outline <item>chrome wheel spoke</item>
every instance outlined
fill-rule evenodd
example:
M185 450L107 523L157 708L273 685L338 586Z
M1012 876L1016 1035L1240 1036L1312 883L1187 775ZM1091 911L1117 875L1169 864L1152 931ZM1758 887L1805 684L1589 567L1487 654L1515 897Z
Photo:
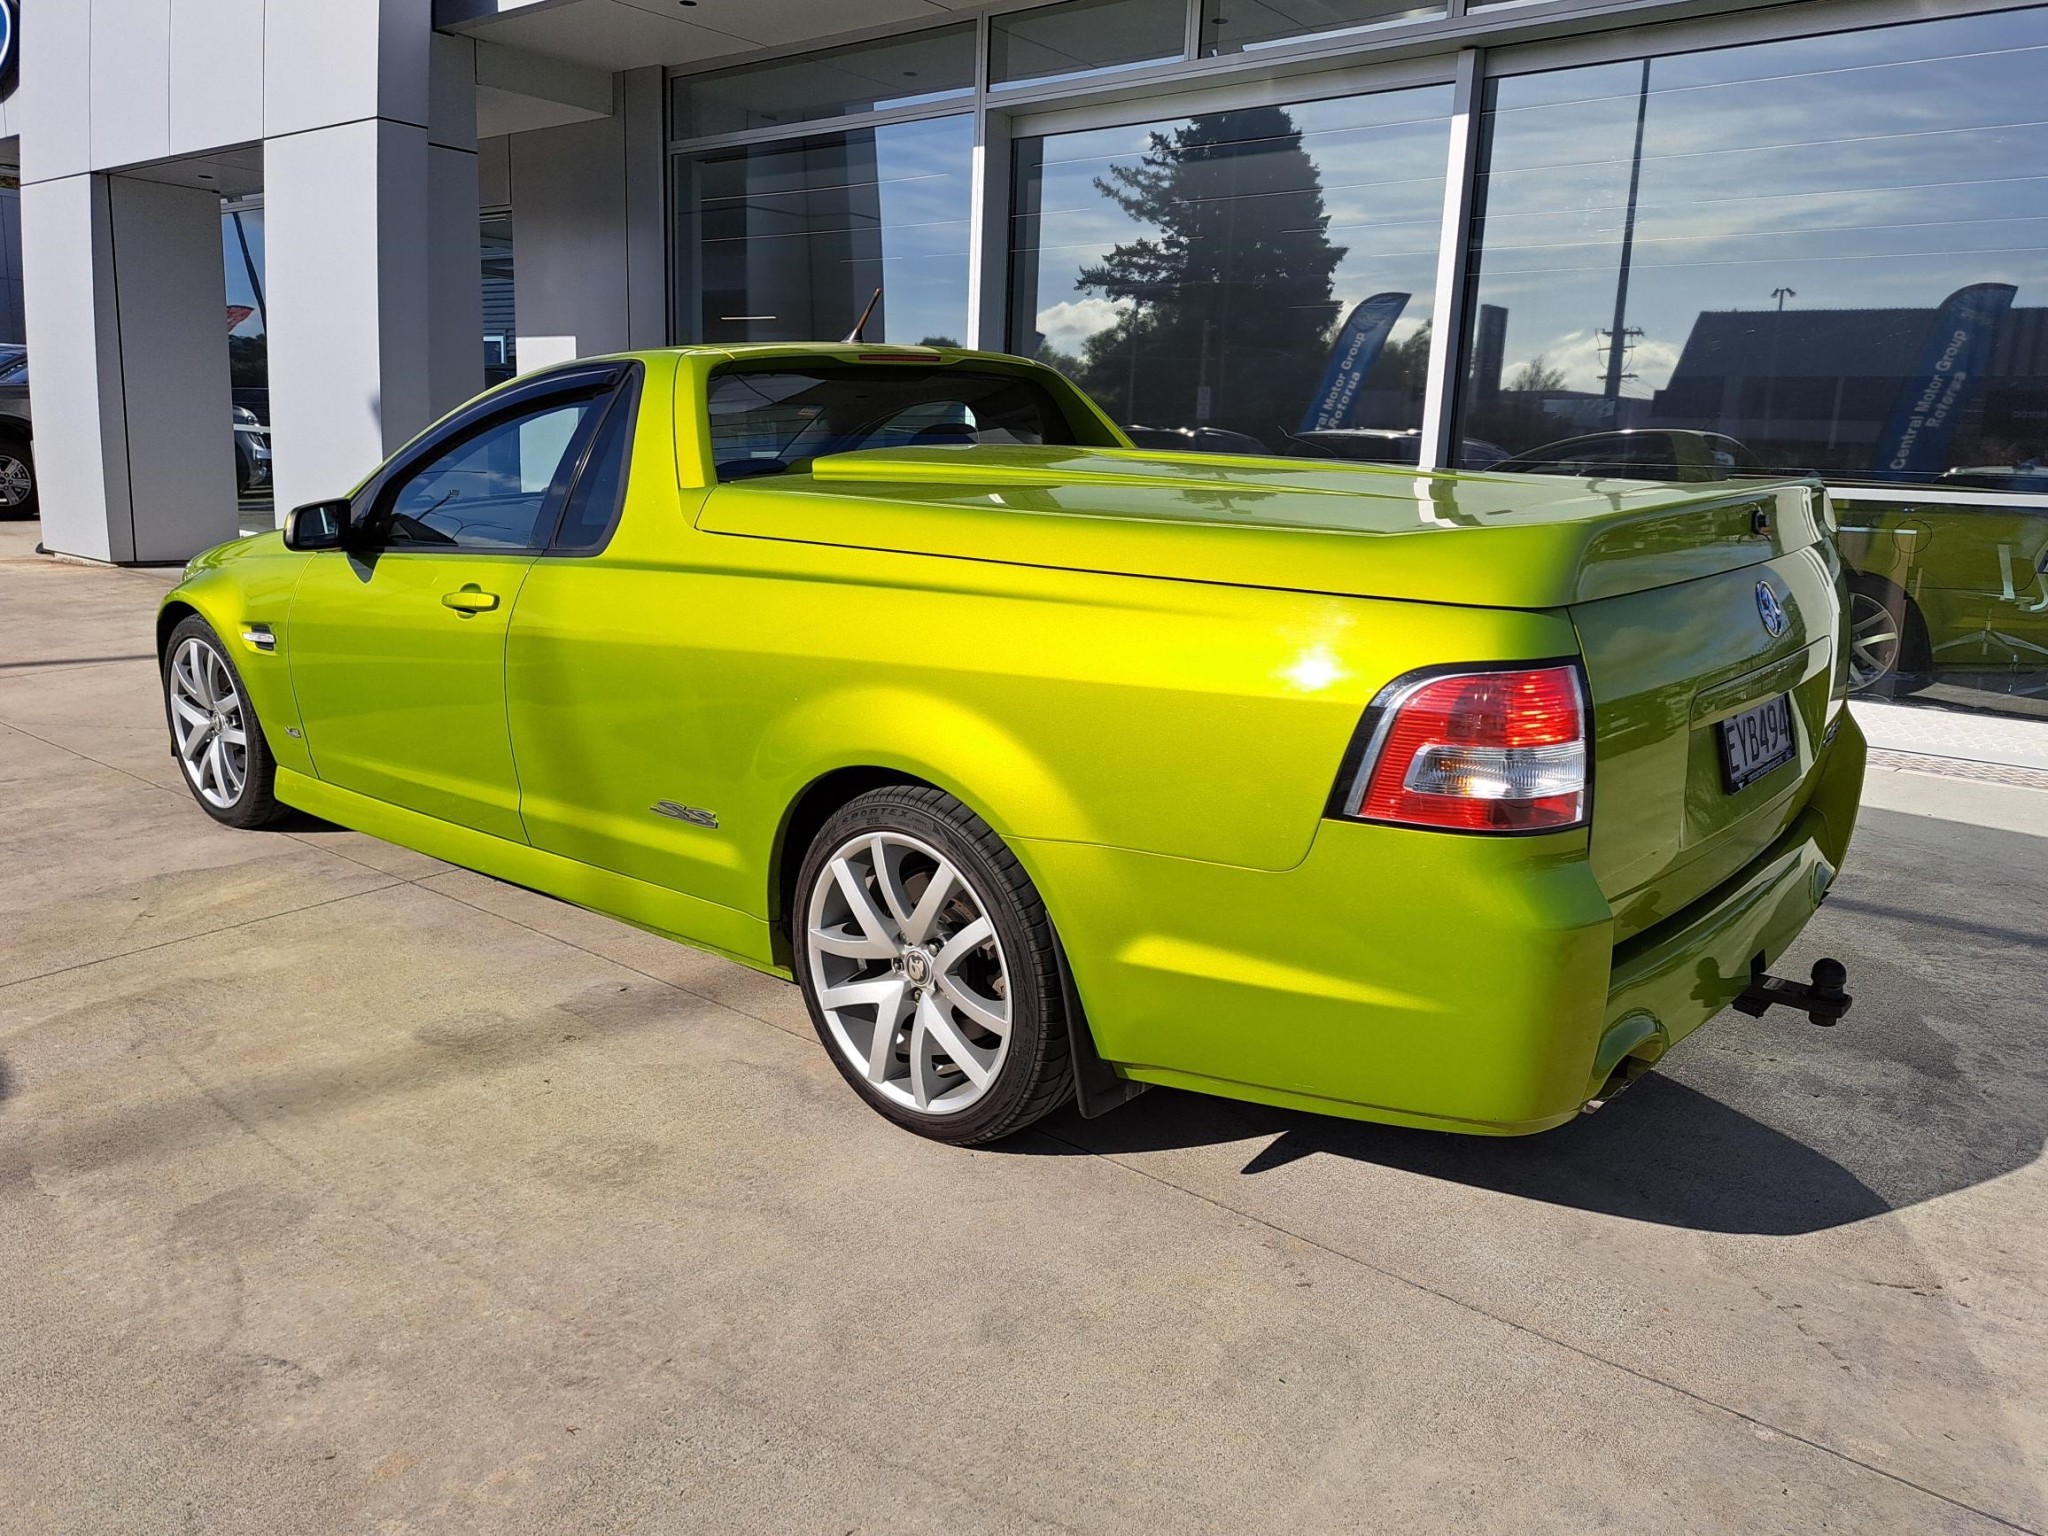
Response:
M905 833L865 832L836 850L820 869L807 896L804 927L807 976L829 1040L872 1091L901 1106L931 1114L954 1114L978 1102L1000 1074L1012 1036L1005 954L984 903L960 869L935 848Z
M1006 1002L979 995L962 985L956 977L942 974L938 979L938 988L952 1005L973 1024L1000 1039L1007 1039L1010 1027Z
M948 863L941 861L933 872L915 907L902 922L903 935L911 944L925 944L930 937L938 916L960 883L956 870Z
M831 861L830 872L848 909L871 953L877 957L896 954L898 946L886 920L875 906L859 873L855 871L849 859L843 855Z
M931 995L927 995L918 1003L918 1017L928 1042L944 1052L978 1090L984 1089L993 1078L996 1061L1001 1053L999 1047L983 1050L969 1044Z

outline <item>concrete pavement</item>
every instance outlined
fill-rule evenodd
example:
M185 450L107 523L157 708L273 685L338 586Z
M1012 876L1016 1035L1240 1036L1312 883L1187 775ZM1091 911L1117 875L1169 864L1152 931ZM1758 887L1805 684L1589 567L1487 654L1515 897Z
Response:
M2048 793L1889 773L1841 883L1796 958L1844 957L1859 1004L1838 1030L1727 1015L1601 1114L1527 1142L1438 1138L1155 1091L1100 1122L1063 1115L1003 1148L960 1153L894 1131L855 1102L817 1046L793 989L602 919L310 820L266 835L219 830L188 800L164 743L150 650L150 607L172 575L65 567L30 556L31 526L0 524L0 1530L11 1532L1074 1531L2040 1531L2048 1526L2048 1258L2042 1153L2048 1134Z

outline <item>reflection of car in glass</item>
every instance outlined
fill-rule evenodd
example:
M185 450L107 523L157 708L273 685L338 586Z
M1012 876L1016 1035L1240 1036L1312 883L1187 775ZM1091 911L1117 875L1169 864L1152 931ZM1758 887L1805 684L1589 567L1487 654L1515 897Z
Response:
M2015 466L1960 467L1945 471L1940 478L1943 486L2011 492L2048 493L2048 469L2034 459Z
M1139 450L1059 374L1022 360L943 348L741 346L657 350L536 373L481 397L414 440L352 494L195 559L159 613L167 718L184 778L210 816L254 827L288 804L797 979L825 1050L857 1094L901 1125L956 1143L1006 1135L1077 1095L1089 1114L1155 1082L1326 1113L1491 1135L1547 1129L1624 1086L1751 986L1752 964L1792 944L1842 865L1857 811L1864 743L1838 692L1838 565L1811 486L1587 488L1560 480L1436 477L1352 464ZM1758 494L1776 500L1768 537L1725 536Z
M1421 435L1418 429L1341 428L1337 429L1314 429L1290 434L1288 452L1293 456L1396 465L1419 464ZM1467 470L1490 469L1508 456L1505 449L1476 438L1461 441L1458 467Z
M1913 692L1946 674L2038 673L2041 692L2048 692L2048 508L1861 500L1852 486L1832 491L1848 583L1852 631L1851 676L1857 690L1897 694Z
M243 494L269 487L271 479L271 452L267 429L253 410L246 406L236 404L233 408L234 436L237 466L237 489Z
M0 517L35 517L39 509L39 496L35 477L25 348L17 345L0 346Z
M1731 478L1772 474L1754 453L1736 439L1720 433L1681 429L1624 429L1569 438L1503 459L1490 467L1501 472L1569 475L1590 478L1619 478L1698 483L1715 482Z
M1166 428L1132 425L1124 429L1125 435L1137 447L1189 452L1267 455L1271 451L1262 440L1253 435L1215 427Z
M17 345L0 346L0 517L30 518L39 514L39 493L34 462L27 349ZM232 429L236 458L237 490L244 494L268 487L271 477L271 456L267 430L253 411L238 403L232 407Z

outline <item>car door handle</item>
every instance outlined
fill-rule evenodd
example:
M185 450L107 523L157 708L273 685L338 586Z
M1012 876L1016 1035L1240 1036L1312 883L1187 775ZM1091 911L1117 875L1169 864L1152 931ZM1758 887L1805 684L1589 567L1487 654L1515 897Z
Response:
M485 592L472 583L452 592L444 594L441 599L441 604L465 616L496 609L500 600L497 594Z

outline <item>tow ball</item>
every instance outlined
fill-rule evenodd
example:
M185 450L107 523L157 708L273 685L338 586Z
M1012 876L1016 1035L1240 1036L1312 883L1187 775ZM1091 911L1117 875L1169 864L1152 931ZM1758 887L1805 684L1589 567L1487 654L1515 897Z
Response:
M1853 999L1845 992L1846 966L1830 957L1814 962L1809 983L1799 983L1768 975L1762 955L1752 959L1750 984L1731 1006L1750 1017L1762 1017L1772 1006L1785 1006L1805 1012L1810 1023L1819 1026L1833 1026L1849 1009Z

